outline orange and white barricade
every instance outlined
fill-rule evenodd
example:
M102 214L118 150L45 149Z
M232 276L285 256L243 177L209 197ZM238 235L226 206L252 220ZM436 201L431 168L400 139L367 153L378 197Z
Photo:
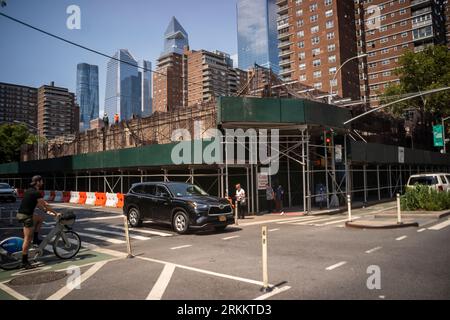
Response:
M79 192L79 202L77 203L81 204L85 204L86 200L86 192Z
M80 197L79 192L71 191L70 194L70 198L69 202L72 203L76 204L79 203Z
M117 208L123 208L124 204L124 194L120 193L118 193L117 196L118 200L117 204Z
M96 196L95 192L87 192L86 195L86 200L85 204L88 205L95 205L96 200Z
M117 194L115 193L106 193L106 201L105 206L108 207L117 207L118 199Z
M106 200L106 193L104 193L96 192L95 195L96 197L95 206L105 206Z
M45 189L44 194L43 200L48 201L50 201L51 197L51 191L47 190L46 191Z
M55 196L53 201L56 202L63 202L63 192L61 191L55 191Z

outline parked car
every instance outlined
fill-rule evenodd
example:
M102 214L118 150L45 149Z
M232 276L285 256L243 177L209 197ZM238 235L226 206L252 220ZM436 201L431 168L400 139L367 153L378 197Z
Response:
M408 180L407 187L412 187L416 184L422 185L426 185L438 191L446 191L450 192L450 174L446 173L425 173L419 174L411 175Z
M186 233L189 228L202 228L211 226L218 230L223 230L230 224L234 224L234 217L232 208L228 200L208 195L204 190L197 186L192 184L175 182L149 182L133 184L131 188L124 198L124 204L123 211L132 227L137 227L141 226L144 220L150 220L154 222L158 222L170 224L175 231L180 234Z
M8 184L6 183L0 183L0 201L8 201L15 202L16 200L17 194L15 189Z

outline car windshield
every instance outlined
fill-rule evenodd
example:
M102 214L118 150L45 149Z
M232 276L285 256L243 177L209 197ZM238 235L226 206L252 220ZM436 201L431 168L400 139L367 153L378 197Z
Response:
M1 183L0 185L0 189L10 189L10 186L7 184Z
M209 194L207 193L199 187L195 185L183 184L170 184L168 186L170 190L176 197L191 196L198 196L196 195L206 196Z
M435 176L425 176L423 177L412 177L410 180L409 185L413 185L417 184L422 185L432 185L437 184L437 180Z

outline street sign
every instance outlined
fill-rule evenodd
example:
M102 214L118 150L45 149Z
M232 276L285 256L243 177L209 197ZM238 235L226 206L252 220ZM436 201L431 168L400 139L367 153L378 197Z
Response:
M264 190L266 189L266 185L269 183L269 179L267 174L263 173L258 173L257 182L258 180L258 190Z
M400 163L404 163L404 154L405 150L404 147L398 147L398 162Z
M433 126L433 132L434 146L437 147L442 147L444 146L443 135L443 126L440 124L438 125Z

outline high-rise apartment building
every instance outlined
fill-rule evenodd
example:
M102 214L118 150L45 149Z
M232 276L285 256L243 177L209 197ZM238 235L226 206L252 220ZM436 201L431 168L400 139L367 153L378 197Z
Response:
M240 69L247 70L253 67L255 63L266 68L272 69L275 73L279 72L277 41L277 9L276 0L237 0L237 7L238 55L238 65Z
M311 86L321 91L332 93L336 96L355 99L359 97L358 59L351 59L358 56L356 40L354 5L353 1L329 0L278 0L278 17L277 21L279 57L280 70L279 75L285 81Z
M367 62L360 65L360 83L361 97L366 101L370 101L371 106L379 105L379 95L391 84L399 82L399 78L394 72L397 67L400 56L407 50L418 52L423 50L426 46L446 43L446 5L444 0L375 0L367 1L355 0L358 51L367 53Z
M98 66L85 63L81 63L77 65L77 72L76 95L77 102L80 108L80 130L84 131L90 128L90 121L99 117L99 89Z
M130 119L134 116L141 116L141 91L140 78L138 68L138 63L136 60L127 49L121 49L114 54L114 59L109 60L107 67L107 73L105 97L105 112L111 120L117 112L120 120L126 120Z
M30 87L6 83L0 83L0 124L7 123L13 123L16 121L26 124L31 132L35 134L38 132L34 129L37 125L37 88Z
M77 134L79 130L79 108L75 102L75 94L70 92L67 88L56 87L53 82L49 85L43 85L38 90L38 110L37 114L39 134L49 139L57 138L57 137Z
M143 117L150 116L152 113L152 82L151 61L141 60L139 62L139 67L140 67L139 71L140 93L140 115Z

